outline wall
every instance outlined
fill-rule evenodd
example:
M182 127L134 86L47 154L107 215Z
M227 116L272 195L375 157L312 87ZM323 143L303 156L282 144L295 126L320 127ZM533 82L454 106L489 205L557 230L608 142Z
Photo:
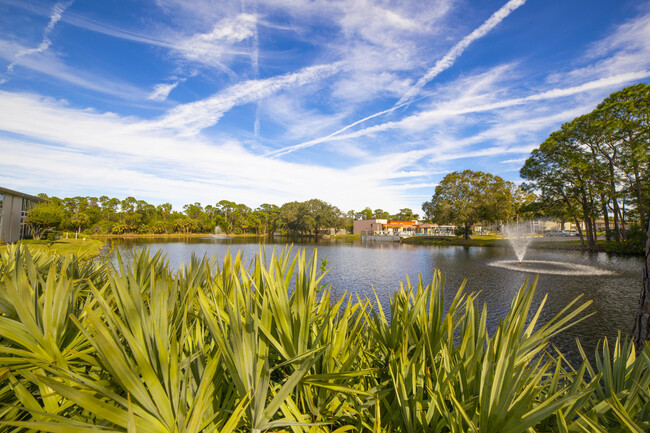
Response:
M2 225L0 228L0 241L7 242L14 242L20 239L22 201L22 197L12 195L5 193L4 196L2 211Z
M369 234L382 230L383 225L387 224L388 220L384 219L374 219L370 220L355 220L353 223L353 234Z
M0 210L2 217L0 220L0 243L8 243L17 241L21 239L24 219L27 210L31 209L34 203L44 201L37 197L20 193L0 187L0 192L3 196L2 208ZM25 212L23 214L23 199L27 199ZM27 233L30 232L26 226Z

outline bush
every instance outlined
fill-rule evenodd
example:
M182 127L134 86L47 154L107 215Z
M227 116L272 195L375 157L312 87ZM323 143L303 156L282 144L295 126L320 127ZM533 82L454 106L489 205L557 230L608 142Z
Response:
M626 235L627 241L610 241L608 245L606 245L606 251L610 253L638 255L645 255L645 249L646 235L640 227L634 226L626 231Z
M466 230L465 226L459 226L456 228L455 235L459 237L464 237L467 233L468 237L470 234L471 236L473 232L471 228L467 228Z
M465 294L461 288L450 302L445 302L442 274L436 272L431 284L405 282L391 297L386 315L380 301L345 295L335 300L330 287L321 285L322 274L316 254L308 261L303 252L256 256L250 267L242 263L242 257L226 255L221 262L193 257L177 271L172 271L162 255L143 250L113 265L45 254L32 255L19 246L0 249L0 349L4 366L0 375L0 429L17 431L137 431L149 432L250 431L338 432L372 430L376 432L485 432L648 431L650 427L650 345L636 358L633 345L620 337L611 345L605 340L593 366L582 351L584 363L576 370L563 357L548 350L550 339L581 318L588 303L571 302L564 311L543 324L536 321L546 315L531 309L536 282L523 285L513 300L509 311L492 334L487 332L487 311L479 306L475 294Z
M62 237L62 233L59 231L49 231L44 234L43 239L50 241L54 241L59 239Z

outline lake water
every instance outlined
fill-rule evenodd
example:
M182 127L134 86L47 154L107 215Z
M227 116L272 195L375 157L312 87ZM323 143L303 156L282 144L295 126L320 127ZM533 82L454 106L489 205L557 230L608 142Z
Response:
M488 326L491 332L507 312L514 295L527 278L533 278L534 274L491 266L495 261L515 259L513 249L500 247L426 246L403 245L395 243L349 243L324 241L319 243L295 243L292 250L305 249L309 255L317 248L318 260L326 259L330 270L325 279L340 296L346 291L373 297L371 286L376 289L385 310L390 296L407 276L416 281L420 272L425 283L430 282L435 269L440 269L446 277L445 293L446 301L450 302L463 280L467 279L466 292L479 292L478 299L479 305L486 303L489 315ZM642 258L572 251L533 250L528 249L524 260L558 261L564 264L588 266L601 270L610 271L611 275L591 275L587 272L579 276L544 274L539 276L535 302L538 306L544 295L549 294L542 321L550 319L579 294L593 301L588 311L596 313L552 341L571 359L577 360L575 338L578 337L588 353L595 351L598 340L604 337L615 338L618 332L631 333L641 287L643 264ZM229 248L232 254L239 250L249 261L261 248L258 239L189 238L185 239L155 239L115 240L113 246L122 253L146 246L153 251L162 250L172 267L176 267L193 254L223 257ZM263 247L269 255L274 247L278 250L285 247L285 242L266 242Z

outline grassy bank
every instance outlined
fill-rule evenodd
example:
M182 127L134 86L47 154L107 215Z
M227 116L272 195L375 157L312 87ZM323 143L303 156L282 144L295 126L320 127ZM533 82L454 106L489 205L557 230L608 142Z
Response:
M488 247L499 246L508 246L507 240L494 237L477 237L466 240L458 237L438 236L414 236L402 240L402 243L407 244L417 245L456 246L484 246Z
M164 233L160 234L148 233L142 234L91 234L92 238L103 239L117 239L160 238L182 239L185 238L202 238L214 236L214 233ZM231 237L265 237L268 235L242 234L223 234L224 236Z
M80 239L67 239L63 238L55 241L40 240L42 241L30 240L23 240L18 243L27 247L32 252L36 252L69 255L74 255L88 257L93 257L98 255L105 243L102 240L86 238L86 240ZM10 246L0 246L0 249L6 249Z
M342 235L335 235L330 239L337 240L348 242L360 241L361 239L361 235L357 234L346 234Z
M510 248L510 244L508 240L504 238L492 237L473 237L467 240L457 237L418 236L403 239L401 243L416 245L445 246L470 246L493 247L501 247ZM529 244L528 249L552 250L582 250L582 246L579 239L564 240L550 240L547 238L536 238ZM613 248L607 249L605 240L598 240L597 245L598 251L624 255L643 255L645 251L641 248Z
M160 255L145 250L114 268L101 263L38 254L33 258L22 249L10 247L0 251L0 431L90 432L95 431L162 433L290 431L300 433L363 431L400 433L449 432L599 432L648 431L650 427L650 344L638 357L626 341L604 342L593 366L585 358L581 366L571 366L549 346L549 340L582 317L588 304L577 300L544 324L537 321L547 315L531 309L536 283L523 285L496 329L487 333L487 310L461 288L451 302L444 301L443 277L437 271L431 284L396 281L387 319L379 301L344 295L337 300L323 283L318 258L285 251L276 256L257 257L249 268L238 255L209 260L194 258L174 272Z

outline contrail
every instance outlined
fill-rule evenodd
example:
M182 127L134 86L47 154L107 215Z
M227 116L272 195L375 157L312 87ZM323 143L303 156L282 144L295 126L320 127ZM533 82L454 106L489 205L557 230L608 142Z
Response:
M320 143L324 142L359 124L371 119L393 111L410 103L411 101L395 106L383 111L376 113L354 122L326 136L305 142L272 151L265 154L262 156L276 157L284 155L303 148L307 148ZM417 99L419 100L423 99L427 96Z
M455 62L472 42L483 37L488 33L515 10L524 4L527 0L510 0L481 25L455 45L444 57L437 61L435 65L409 89L395 105L400 105L407 101L419 93L420 89L442 72L452 66Z
M52 13L48 24L43 31L43 37L41 43L36 48L32 48L21 51L16 54L12 63L7 66L7 71L12 72L16 64L18 58L33 54L44 52L51 46L51 40L49 39L49 35L52 31L55 25L61 20L63 12L73 4L74 0L69 0L71 1L56 3L52 9Z
M533 101L540 101L564 97L602 88L616 86L625 83L637 81L646 78L650 76L650 70L643 70L641 71L631 72L602 78L578 85L573 87L552 89L544 92L523 97L504 100L477 106L462 107L452 111L435 109L430 111L420 113L407 117L399 121L388 122L358 130L351 133L329 138L333 141L338 141L355 138L388 130L399 128L409 122L421 122L426 119L446 117L489 111L520 105Z
M259 35L257 9L257 0L254 0L251 6L251 13L255 18L255 22L251 44L251 66L254 79L259 79ZM259 102L256 103L254 126L254 136L259 138L259 130L260 126L259 115ZM241 0L241 7L242 13L247 13L245 1Z
M460 41L421 78L400 99L394 106L390 108L366 117L348 125L326 136L276 150L267 153L263 156L276 157L280 156L327 141L353 127L374 118L394 111L413 102L411 99L419 93L420 89L440 73L449 68L472 42L484 36L504 19L513 11L525 3L527 0L510 0L496 12L479 27ZM416 100L426 99L427 95Z

